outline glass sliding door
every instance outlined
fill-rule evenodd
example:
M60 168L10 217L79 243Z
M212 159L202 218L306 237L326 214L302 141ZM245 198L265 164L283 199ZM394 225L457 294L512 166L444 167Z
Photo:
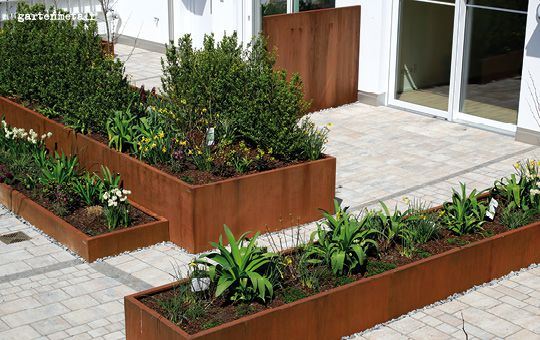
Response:
M509 124L517 124L517 118L522 69L528 1L520 0L468 0L466 6L461 85L459 103L459 111L464 114Z
M528 0L394 0L393 16L398 18L393 27L392 42L394 47L391 52L392 60L395 66L390 75L390 93L389 104L411 110L444 117L456 121L466 121L508 131L515 131L516 127L524 51L525 33L528 5Z
M397 64L395 84L395 99L400 101L414 104L442 111L448 111L449 101L454 32L454 19L455 5L453 0L432 1L428 0L401 0L397 48Z

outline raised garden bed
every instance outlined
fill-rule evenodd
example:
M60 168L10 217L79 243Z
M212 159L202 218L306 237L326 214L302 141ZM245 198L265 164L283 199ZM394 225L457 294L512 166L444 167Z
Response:
M170 284L125 297L126 329L127 339L228 339L258 338L285 339L338 338L361 331L457 293L502 276L510 272L540 261L540 253L537 249L540 242L540 223L536 222L520 228L502 233L461 246L456 245L451 249L430 257L402 265L394 269L307 297L294 302L269 308L215 327L189 334L144 303L148 297L165 294L184 282Z
M0 183L0 203L64 245L87 261L91 262L99 258L113 255L162 242L168 240L168 221L152 212L134 203L130 204L138 211L151 217L151 221L138 225L112 231L95 236L90 236L54 214L7 184Z
M102 143L85 135L77 133L59 123L4 97L0 97L0 112L5 118L8 124L27 129L33 129L38 133L52 132L52 138L46 142L49 149L63 151L67 154L78 154L81 165L89 170L98 170L101 165L107 166L111 171L121 173L124 183L132 192L131 200L155 212L169 221L169 234L170 240L192 252L199 252L209 249L208 241L216 241L221 233L221 226L226 223L236 235L246 231L273 231L320 219L319 209L332 211L335 192L336 159L328 155L322 159L293 165L282 168L231 178L208 184L192 185L128 155L114 150Z

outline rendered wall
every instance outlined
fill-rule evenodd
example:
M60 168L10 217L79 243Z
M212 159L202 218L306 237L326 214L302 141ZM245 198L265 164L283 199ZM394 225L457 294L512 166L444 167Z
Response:
M540 105L540 22L537 17L537 9L540 4L540 0L530 0L529 4L525 42L525 54L524 58L522 79L518 118L518 140L519 138L519 129L525 129L540 132L540 106L536 106L535 102ZM530 140L526 140L529 142L535 142L535 144L540 144L540 137L536 137L538 141Z

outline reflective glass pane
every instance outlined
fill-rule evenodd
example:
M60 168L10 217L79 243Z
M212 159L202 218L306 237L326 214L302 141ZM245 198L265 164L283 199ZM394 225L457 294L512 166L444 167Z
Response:
M513 124L517 123L517 116L521 79L525 35L526 15L516 13L468 7L467 10L466 37L463 60L463 72L460 108L462 112L481 117Z
M305 11L321 9L328 8L334 8L335 6L335 0L298 0L294 2L298 2L298 7L296 7L296 3L295 5L295 9L299 8L299 11Z
M528 0L467 0L467 5L474 5L485 6L503 9L509 9L514 10L527 11L528 7Z
M269 0L266 4L262 4L262 15L264 16L278 14L283 14L287 13L287 0Z
M454 6L445 5L411 0L402 0L398 48L398 58L396 86L396 99L445 111L448 111L448 102L451 66L454 19Z

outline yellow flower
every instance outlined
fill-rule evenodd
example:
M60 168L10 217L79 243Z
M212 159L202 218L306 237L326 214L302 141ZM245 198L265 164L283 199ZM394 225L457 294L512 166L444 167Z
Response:
M287 266L288 266L292 264L293 263L292 258L288 256L287 258L286 256L285 263Z
M202 110L203 113L207 112L207 110L208 109L204 108Z
M186 103L187 105L187 101L185 99L181 99L181 104L185 105Z
M199 155L203 154L202 153L202 151L198 150L197 153Z
M193 153L193 151L192 150L188 150L187 154L190 155L194 154Z
M179 144L183 146L187 145L187 141L183 140L185 141L181 141Z
M167 151L165 147L162 147L162 152L165 153L167 152L165 151Z
M160 139L161 138L164 138L164 132L162 131L160 131L158 135Z

